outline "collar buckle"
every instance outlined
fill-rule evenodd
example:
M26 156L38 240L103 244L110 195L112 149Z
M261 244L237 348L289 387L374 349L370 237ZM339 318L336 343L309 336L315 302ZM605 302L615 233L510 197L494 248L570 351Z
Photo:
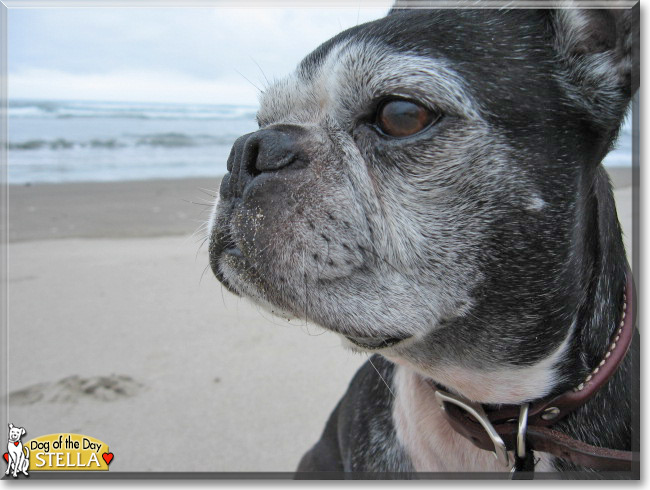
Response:
M484 410L480 404L467 400L461 397L438 389L435 393L436 399L441 409L446 411L446 403L454 404L465 411L478 421L486 432L494 446L494 457L505 467L511 467L510 458L505 443L488 418Z

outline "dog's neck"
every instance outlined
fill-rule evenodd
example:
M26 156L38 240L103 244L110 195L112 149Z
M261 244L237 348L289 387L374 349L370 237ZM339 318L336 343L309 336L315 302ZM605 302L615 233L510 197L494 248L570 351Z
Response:
M554 386L547 393L527 393L529 400L561 394L578 386L603 359L611 343L612 335L619 325L628 267L613 195L607 174L601 165L579 183L580 192L584 193L584 209L579 210L582 219L578 231L581 235L573 245L581 248L573 254L581 262L573 264L574 271L578 271L579 308L574 328L559 351L564 351L556 372ZM631 436L629 428L630 406L632 395L629 381L633 367L631 359L638 348L637 342L633 342L631 350L613 375L612 381L573 414L557 424L557 428L570 436L590 444L599 444L618 449L629 449ZM405 399L400 401L403 412L407 407L416 411L408 416L427 419L427 412L437 410L432 398L433 391L424 383L403 383L396 388ZM476 393L477 386L489 391L496 386L505 393L513 392L515 398L525 391L527 385L534 385L534 381L519 374L504 380L494 380L494 373L467 372L467 386ZM458 373L443 373L460 392ZM404 377L411 370L405 367L399 369ZM416 389L417 393L404 393L407 388ZM584 424L591 426L592 430L584 432ZM415 403L425 399L428 403ZM505 399L500 403L513 403ZM436 379L444 385L444 379ZM423 405L430 406L425 412ZM595 440L598 433L601 440ZM562 461L559 465L568 465ZM483 375L485 379L477 380Z
M398 435L407 452L416 471L459 471L471 468L477 471L503 471L490 456L490 451L479 450L451 424L451 420L446 420L442 415L445 410L437 410L433 395L439 388L408 369L398 368L393 382L397 393L393 413L393 417ZM589 439L590 432L580 425L585 423L595 426L604 420L629 426L626 420L624 406L629 397L614 397L610 393L576 408L568 408L568 417L556 427L568 437L600 447L607 441L604 445L613 449L629 450L629 435L620 427L616 427L616 438L601 437L602 431L592 431ZM621 378L627 377L619 371L621 355L625 365L625 355L635 328L635 292L632 278L628 275L625 287L623 313L619 309L620 321L616 323L617 333L615 339L610 341L608 354L613 354L608 365L605 356L596 371L600 374L589 384L590 376L574 390L585 390L585 399L598 394L612 374L614 390L621 385ZM556 469L580 469L567 460L554 459L547 453L535 453L536 471L552 471ZM551 405L563 406L560 397L565 401L566 394L551 401ZM589 421L595 411L602 416ZM502 419L512 416L502 412ZM621 370L628 373L630 364L628 359L628 368ZM541 409L535 409L538 417ZM595 381L598 376L604 381ZM570 395L566 400L574 400Z
M580 258L581 262L573 265L579 274L580 305L576 322L576 327L565 362L559 367L560 373L558 385L554 391L561 391L580 382L602 359L606 352L613 333L618 326L628 267L621 231L616 212L615 203L609 179L603 167L599 165L593 171L592 175L585 175L579 185L579 192L585 193L585 208L578 211L583 214L581 226L582 236L576 242L576 246L583 248L573 255Z
M629 269L609 178L601 165L594 169L593 179L583 183L583 189L589 192L587 221L584 236L598 237L591 242L584 241L586 253L582 268L583 296L575 334L567 360L560 368L560 382L553 392L560 393L580 383L601 361L608 350L613 334L620 322L622 299ZM629 351L608 383L599 390L594 397L576 411L573 415L558 423L554 428L586 443L617 449L629 449L633 447L631 426L632 408L638 395L638 382L633 375L638 368L638 336L634 335ZM558 461L559 469L573 469L570 464Z

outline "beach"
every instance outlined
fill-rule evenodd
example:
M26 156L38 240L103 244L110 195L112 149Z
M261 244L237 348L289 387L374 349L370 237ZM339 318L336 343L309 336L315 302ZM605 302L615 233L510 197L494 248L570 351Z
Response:
M316 442L329 415L366 356L344 351L338 337L304 321L287 321L272 316L224 290L209 270L207 248L198 229L207 218L220 178L203 178L109 182L14 185L9 186L8 312L8 421L28 429L24 440L50 433L80 433L103 440L115 455L110 472L293 472L302 454ZM628 169L610 169L629 256L632 239L632 179Z

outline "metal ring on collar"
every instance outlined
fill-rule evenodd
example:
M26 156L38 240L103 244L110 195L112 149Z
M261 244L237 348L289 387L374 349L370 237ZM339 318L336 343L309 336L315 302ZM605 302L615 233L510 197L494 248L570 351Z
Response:
M517 456L520 458L526 458L526 445L525 441L527 428L529 405L528 403L521 405L518 423L517 442Z
M501 464L506 467L510 467L510 460L506 445L488 418L480 404L472 402L461 397L441 390L436 390L435 396L441 409L446 410L445 403L451 403L459 407L464 410L477 420L486 432L494 445L494 455Z

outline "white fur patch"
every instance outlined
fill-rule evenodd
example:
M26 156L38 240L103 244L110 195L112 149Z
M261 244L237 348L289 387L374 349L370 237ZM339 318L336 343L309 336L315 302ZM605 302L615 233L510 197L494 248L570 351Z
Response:
M528 201L526 208L528 211L537 212L542 211L547 204L539 195L532 195Z
M434 372L422 373L466 398L473 401L486 404L520 404L546 396L557 383L557 367L564 358L571 340L575 326L575 322L570 328L569 332L564 340L552 354L535 365L526 367L507 366L501 369L489 371L481 371L460 366L448 366L436 367Z

